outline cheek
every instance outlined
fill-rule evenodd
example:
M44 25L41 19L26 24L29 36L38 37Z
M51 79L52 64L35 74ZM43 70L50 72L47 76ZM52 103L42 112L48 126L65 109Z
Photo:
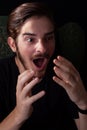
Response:
M25 51L24 49L25 56L28 57L32 57L32 56L34 53L35 52L31 49L26 49Z
M23 53L22 54L30 56L34 53L34 48L33 48L29 46L26 46L22 48L19 50Z
M51 44L49 47L50 53L50 55L53 55L55 48L55 44Z

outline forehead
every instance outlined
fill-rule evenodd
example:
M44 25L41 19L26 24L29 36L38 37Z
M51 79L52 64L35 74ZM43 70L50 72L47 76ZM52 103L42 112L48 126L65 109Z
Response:
M34 16L26 20L22 27L21 28L20 34L21 33L26 33L24 32L34 33L39 35L44 34L50 32L54 30L54 26L50 19L49 18L44 16L42 17L41 17Z

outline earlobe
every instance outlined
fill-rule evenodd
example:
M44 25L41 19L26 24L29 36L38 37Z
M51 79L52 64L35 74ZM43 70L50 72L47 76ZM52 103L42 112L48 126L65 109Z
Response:
M13 52L16 52L16 47L14 39L12 37L8 37L7 41L9 46Z

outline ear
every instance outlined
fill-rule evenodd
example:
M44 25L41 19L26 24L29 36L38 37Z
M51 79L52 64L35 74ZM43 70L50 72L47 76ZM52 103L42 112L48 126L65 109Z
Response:
M16 52L16 45L15 41L12 37L8 37L7 41L9 46L13 52Z

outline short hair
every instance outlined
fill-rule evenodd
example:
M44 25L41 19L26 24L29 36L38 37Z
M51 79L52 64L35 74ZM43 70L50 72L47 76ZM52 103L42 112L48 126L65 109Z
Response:
M19 6L12 11L8 18L7 27L7 32L8 36L13 37L11 38L16 39L18 35L20 32L20 30L22 26L26 20L33 16L44 16L48 17L53 24L54 24L53 11L51 11L51 7L50 9L46 4L47 3L37 2L32 2L28 3L24 3Z

